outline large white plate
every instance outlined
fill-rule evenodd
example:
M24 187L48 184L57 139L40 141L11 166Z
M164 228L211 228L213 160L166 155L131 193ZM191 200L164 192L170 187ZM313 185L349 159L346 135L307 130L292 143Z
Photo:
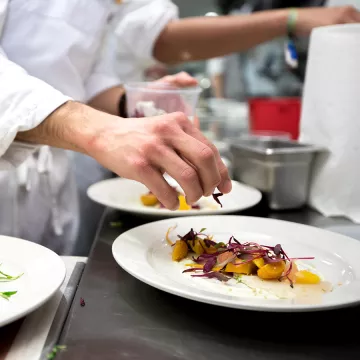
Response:
M150 223L133 229L120 235L112 245L113 255L118 264L133 276L146 283L161 290L186 298L206 303L228 307L262 311L307 311L322 310L352 305L360 302L360 263L359 259L360 249L360 241L321 229L280 220L231 215L233 216L209 216L174 218ZM288 297L291 288L285 284L276 282L286 293L284 298L274 296L272 292L254 290L245 285L232 280L225 284L213 279L195 278L188 273L183 275L184 264L171 261L171 248L164 239L167 228L177 225L174 236L178 234L184 235L192 228L198 231L203 227L207 228L206 232L214 235L216 240L227 241L232 234L240 241L255 241L264 245L273 245L280 243L290 257L302 257L315 256L314 260L303 261L303 266L312 268L333 286L333 291L309 296L305 301ZM246 283L258 277L242 277ZM308 295L312 294L310 289Z
M60 287L65 277L66 271L65 265L60 257L52 251L40 245L27 241L15 238L4 236L0 236L0 270L14 276L23 273L22 277L14 281L8 282L0 282L0 292L9 291L18 291L8 301L0 297L0 326L3 326L20 318L35 310L48 300Z
M131 180L120 178L116 178L101 181L90 186L87 191L89 198L98 203L116 209L129 212L157 216L162 216L166 217L213 214L230 213L240 211L251 207L257 204L261 199L261 194L258 190L233 180L233 188L230 194L222 196L220 199L223 205L223 209L214 201L212 197L202 198L199 202L203 208L199 210L195 210L180 211L182 210L170 211L171 210L144 206L140 200L140 196L148 192L148 189L141 183ZM172 179L167 179L170 183ZM176 183L171 184L176 186Z

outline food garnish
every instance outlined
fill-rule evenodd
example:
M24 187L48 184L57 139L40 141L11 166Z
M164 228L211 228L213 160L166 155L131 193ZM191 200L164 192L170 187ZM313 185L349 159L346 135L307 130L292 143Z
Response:
M54 346L50 353L47 355L47 359L52 360L54 360L59 352L62 351L66 350L67 346L65 345L58 345Z
M292 288L297 284L318 284L322 281L319 276L307 270L299 270L296 264L295 260L311 260L315 257L290 258L279 243L274 246L263 245L253 242L247 242L241 243L232 235L227 243L218 243L214 241L212 237L203 232L207 229L202 229L198 233L191 228L189 232L182 236L178 235L178 239L174 244L169 237L169 233L174 230L174 227L169 229L166 235L167 242L173 247L172 256L172 261L180 261L190 256L193 262L185 265L190 268L183 271L183 273L195 273L190 276L197 277L214 278L224 282L239 274L248 275L256 275L262 280L270 280L287 281Z
M220 193L214 193L212 194L213 198L221 207L222 208L223 206L220 200L219 199L220 196L223 196L223 193L219 192Z
M11 296L15 295L18 292L16 291L9 291L5 292L0 292L0 297L5 298L3 299L9 300Z
M15 276L10 275L0 271L0 282L7 282L14 281L20 278L23 274L22 274ZM6 291L4 292L0 292L0 297L6 300L9 300L11 296L15 295L18 292L16 291Z

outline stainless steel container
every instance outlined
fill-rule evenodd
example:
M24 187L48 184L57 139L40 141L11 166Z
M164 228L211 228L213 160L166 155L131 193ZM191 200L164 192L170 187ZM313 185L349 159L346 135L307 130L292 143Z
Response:
M276 210L283 210L287 209L298 208L306 204L308 196L310 173L314 156L323 149L289 140L285 140L266 138L250 138L252 137L233 141L230 147L233 158L233 163L234 179L254 187L263 192L267 198L270 208Z

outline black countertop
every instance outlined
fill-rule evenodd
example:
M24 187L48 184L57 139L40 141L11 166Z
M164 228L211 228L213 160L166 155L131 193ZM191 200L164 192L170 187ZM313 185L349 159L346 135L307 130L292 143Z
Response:
M360 359L360 340L357 323L360 318L360 306L340 310L306 313L270 313L236 310L199 303L171 295L146 285L129 275L117 265L112 256L111 247L114 240L119 234L133 227L150 221L140 218L106 209L98 233L59 343L67 345L67 350L58 355L57 360L91 360L95 359L110 360L122 359L131 360L165 360L178 359L209 360L237 359L256 360L301 360ZM309 209L272 213L261 204L242 214L248 215L274 218L322 227L350 223L344 219L328 219ZM123 227L113 227L109 223L121 220ZM85 300L86 306L80 306L80 298Z

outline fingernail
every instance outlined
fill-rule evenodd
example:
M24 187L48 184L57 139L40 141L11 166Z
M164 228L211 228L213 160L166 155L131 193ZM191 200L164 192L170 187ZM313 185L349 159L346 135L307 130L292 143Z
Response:
M221 192L225 193L229 193L232 189L232 184L231 180L225 180L225 181L221 183L218 187Z

